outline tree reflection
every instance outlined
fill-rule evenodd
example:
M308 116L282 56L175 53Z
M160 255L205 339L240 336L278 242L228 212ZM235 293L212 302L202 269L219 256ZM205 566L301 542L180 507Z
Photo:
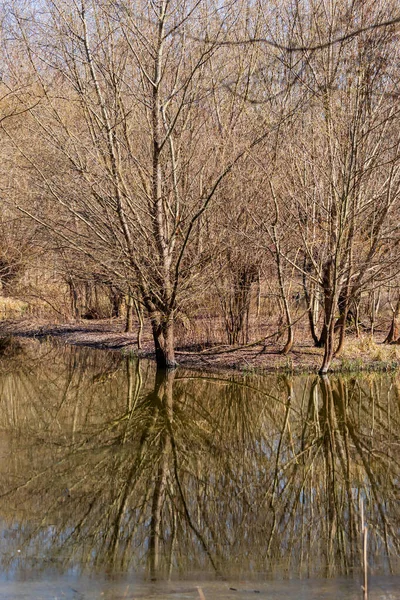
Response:
M156 578L205 569L221 574L348 574L358 570L361 563L361 525L359 504L362 497L371 532L370 561L374 569L397 569L392 560L399 552L399 466L397 456L399 440L399 387L395 376L377 375L346 379L202 375L184 371L156 372L152 364L105 353L45 346L31 354L24 354L21 368L10 368L5 357L0 364L2 446L0 507L6 549L3 558L4 568L34 565L36 569L51 564L61 569L71 566L115 572L136 569Z

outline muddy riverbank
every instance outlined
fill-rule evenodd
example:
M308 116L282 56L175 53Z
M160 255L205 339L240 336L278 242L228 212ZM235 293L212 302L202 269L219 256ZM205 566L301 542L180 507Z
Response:
M322 362L323 349L313 347L308 340L302 341L300 335L290 354L285 356L280 353L281 346L271 342L251 344L247 346L233 348L229 346L221 345L211 347L187 346L183 347L177 346L177 359L180 366L210 370L231 369L249 371L273 372L277 371L298 373L305 372L317 372ZM145 358L154 358L151 329L144 329L141 348L138 348L136 332L124 333L121 323L114 321L85 321L70 323L50 323L46 321L28 320L8 320L0 321L0 337L14 336L30 338L52 338L62 343L133 354ZM334 359L331 367L334 372L365 370L394 370L400 366L400 346L383 344L383 335L376 335L374 339L365 334L359 338L349 337L340 356Z

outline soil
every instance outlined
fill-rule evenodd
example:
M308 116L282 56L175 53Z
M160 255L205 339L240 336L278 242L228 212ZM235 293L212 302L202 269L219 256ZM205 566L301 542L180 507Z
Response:
M286 372L317 372L322 362L323 349L313 347L311 342L298 340L289 354L284 357L280 352L282 346L271 343L258 343L235 348L220 345L206 348L194 347L177 348L176 355L180 366L211 371L233 369L244 371L271 372L281 371ZM8 320L0 321L0 337L15 336L21 337L44 338L48 337L60 340L62 343L130 353L145 358L154 358L151 331L145 328L142 338L142 348L138 349L136 332L124 334L122 323L115 320L82 321L73 323L55 324L44 321L30 320ZM398 367L397 361L386 362L377 359L368 350L360 353L360 348L354 343L354 350L347 351L344 357L334 359L331 371L393 369Z

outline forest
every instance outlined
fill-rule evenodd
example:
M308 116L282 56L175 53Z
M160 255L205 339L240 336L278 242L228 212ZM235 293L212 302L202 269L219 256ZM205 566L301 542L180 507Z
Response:
M121 328L130 331L134 322L151 330L158 367L175 367L177 347L220 344L234 347L275 335L283 355L290 353L298 337L324 350L320 370L325 374L343 347L346 335L379 334L385 343L398 343L400 306L399 254L400 168L400 81L399 6L397 0L18 0L1 3L0 137L2 158L0 169L0 318L40 317L68 322L84 319L121 319Z

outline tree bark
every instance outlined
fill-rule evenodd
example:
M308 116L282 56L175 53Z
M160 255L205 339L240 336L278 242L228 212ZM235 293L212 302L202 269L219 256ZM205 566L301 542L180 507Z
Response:
M143 319L142 308L136 299L133 300L136 313L138 320L137 342L138 347L139 351L142 347L142 341L143 323Z
M151 317L152 330L155 349L157 369L173 369L178 366L175 357L174 321L171 315L167 317L163 315L161 317L157 315Z
M391 326L388 334L383 343L388 344L398 343L399 335L399 326L398 321L400 310L400 298L399 298L396 305L395 309L393 311Z
M125 328L125 332L128 333L132 332L133 324L133 300L131 296L129 296L126 303L126 317Z
M307 312L309 325L311 336L316 347L319 347L320 340L316 334L315 315L315 304L316 300L315 295L315 290L309 290L307 286L306 275L305 271L306 267L306 262L305 260L303 270L303 289L305 298L307 305Z
M71 308L72 315L74 319L78 319L79 317L78 300L78 295L74 280L70 277L68 280L68 285L70 294Z
M339 338L338 345L335 352L335 356L339 354L343 348L346 330L346 324L348 319L349 313L349 308L350 300L349 295L350 289L349 280L346 285L345 291L341 294L339 296L338 306L339 310L339 317L335 325L335 330L339 330Z
M326 336L324 348L324 358L319 373L321 374L325 374L329 371L332 360L334 356L335 326L334 314L336 303L336 295L334 290L333 265L332 261L329 259L324 268L323 284L324 296L324 327L323 332Z
M123 301L123 297L122 293L118 290L111 286L109 288L110 301L111 305L111 316L112 318L116 318L120 317L121 310L121 306Z

